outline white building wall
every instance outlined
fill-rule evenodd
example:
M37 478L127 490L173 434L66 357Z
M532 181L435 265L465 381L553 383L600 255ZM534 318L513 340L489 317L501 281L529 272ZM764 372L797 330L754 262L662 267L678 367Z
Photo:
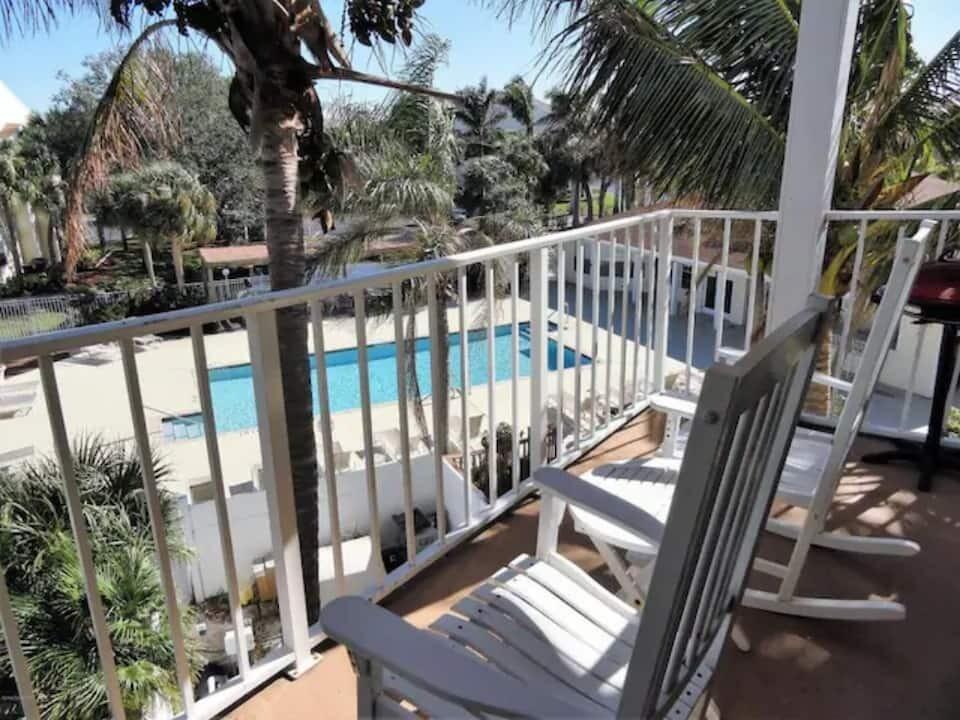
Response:
M942 331L941 326L935 324L925 325L917 325L910 318L902 317L895 345L889 352L881 372L879 383L903 390L909 389L910 377L915 356L918 348L920 352L914 389L915 393L931 398L933 394Z
M184 498L181 504L181 520L187 543L195 549L196 555L186 566L179 568L177 583L184 598L199 601L227 591L214 502L188 504ZM264 491L233 495L227 501L242 602L250 601L254 581L253 565L272 555L266 495ZM342 539L366 538L370 528L365 475L363 470L338 473L337 481ZM389 547L403 542L398 526L390 520L390 515L403 513L402 474L400 462L376 466L382 545ZM411 458L414 506L426 514L434 512L436 491L432 454ZM372 568L369 542L344 542L344 557L348 577L348 587L361 593L368 586L368 571ZM444 489L449 527L454 528L464 524L463 477L445 464ZM329 516L325 484L321 477L319 497L320 512L321 582L333 578L332 555L322 551L330 542ZM482 507L486 502L484 496L472 486L471 507ZM359 551L365 557L352 557Z
M728 322L738 325L745 324L749 287L749 277L745 271L735 268L728 268L727 278L732 284L731 309L726 318ZM600 262L608 262L610 255L610 244L604 240L597 243L584 243L584 267L590 269L583 277L583 287L588 290L593 290L593 266L596 261L595 254L599 253ZM686 305L686 290L681 289L681 278L682 266L690 267L693 263L688 259L674 258L671 285L671 314L681 313ZM615 286L618 291L622 290L624 282L632 282L634 275L639 269L640 256L632 249L631 254L631 268L616 278ZM577 281L576 253L572 242L568 247L565 256L566 280L569 284ZM704 279L697 290L696 312L713 315L713 310L707 307L708 298L706 278ZM600 293L608 292L609 287L609 279L604 268L600 276ZM617 245L617 261L625 261L626 250L622 245ZM719 280L720 268L715 268L710 274ZM631 283L631 298L633 285Z

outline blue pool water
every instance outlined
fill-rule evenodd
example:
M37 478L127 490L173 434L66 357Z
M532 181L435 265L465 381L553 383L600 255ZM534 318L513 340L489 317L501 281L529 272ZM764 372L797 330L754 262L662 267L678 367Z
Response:
M256 427L251 365L241 365L210 370L210 379L215 418L219 431L232 431ZM329 395L332 413L360 407L358 353L356 348L326 352ZM396 345L391 343L368 346L368 360L371 401L375 403L395 402L398 398L396 371ZM468 332L469 379L471 386L486 385L489 373L485 329ZM495 329L495 380L500 381L512 378L512 327L504 324ZM416 340L416 370L422 394L427 397L431 392L430 338ZM179 419L168 419L164 424L168 436L176 438L195 437L201 433L200 418L199 414ZM451 334L449 340L450 382L453 387L462 388L460 334ZM519 368L521 377L530 376L530 348L529 323L520 324L520 359ZM558 368L558 343L548 340L548 360L550 371ZM576 355L573 349L565 347L563 351L564 368L575 366ZM311 388L315 414L319 408L315 374ZM581 363L588 366L590 358L582 355ZM315 369L315 358L311 355L311 367Z

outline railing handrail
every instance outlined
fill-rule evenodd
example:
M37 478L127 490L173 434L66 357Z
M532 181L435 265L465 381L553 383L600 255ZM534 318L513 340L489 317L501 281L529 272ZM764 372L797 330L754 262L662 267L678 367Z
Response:
M669 216L674 210L666 209L545 235L512 243L494 246L418 263L408 263L357 278L347 278L326 283L322 287L307 286L208 305L172 311L144 317L130 318L0 343L0 363L10 363L43 355L72 351L91 345L149 334L156 334L224 320L253 311L261 312L314 302L374 287L385 287L415 277L455 271L459 268L550 247L559 242L568 242L601 234L613 232Z
M950 221L960 220L960 210L924 210L832 210L827 212L824 218L828 221L858 221L862 220L921 221L925 220Z

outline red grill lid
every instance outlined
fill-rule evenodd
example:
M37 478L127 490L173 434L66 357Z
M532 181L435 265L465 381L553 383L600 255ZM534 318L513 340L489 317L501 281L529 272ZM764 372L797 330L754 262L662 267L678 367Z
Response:
M925 263L919 271L908 300L910 305L918 306L922 315L948 316L952 319L960 319L960 262L942 261Z

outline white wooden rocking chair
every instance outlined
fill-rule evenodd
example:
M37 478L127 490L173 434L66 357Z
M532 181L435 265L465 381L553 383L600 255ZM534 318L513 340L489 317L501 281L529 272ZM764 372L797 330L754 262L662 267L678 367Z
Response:
M919 552L919 544L904 538L856 536L825 531L825 522L844 469L845 461L857 436L923 255L924 244L934 225L925 223L915 237L901 239L884 296L877 310L858 373L849 390L834 434L797 429L777 489L778 501L808 510L802 526L771 517L766 523L767 530L796 541L788 565L757 558L754 568L781 580L777 593L747 589L743 602L746 606L787 614L843 620L902 620L905 616L905 606L893 601L803 597L795 594L811 545L842 551L907 557ZM650 578L658 548L649 538L622 532L588 511L571 509L576 529L591 538L630 600L640 605ZM669 511L680 460L669 455L596 468L588 478L661 518ZM675 417L693 417L698 403L670 395L652 399L652 406ZM747 650L747 640L735 634L738 646ZM697 444L689 441L686 446L692 453L701 451ZM625 560L616 549L625 550Z
M815 297L807 309L795 316L733 366L719 366L708 371L692 434L702 452L690 453L683 463L673 505L666 523L590 483L555 468L539 469L533 480L542 493L536 557L519 556L426 630L416 629L398 617L358 597L339 598L322 611L324 632L350 649L358 674L359 717L458 717L482 715L558 718L590 717L687 718L707 708L707 690L740 597L750 563L791 440L813 366L817 343L830 319L827 301ZM613 595L557 552L559 528L566 506L587 507L615 526L652 537L661 545L661 557L642 614Z

